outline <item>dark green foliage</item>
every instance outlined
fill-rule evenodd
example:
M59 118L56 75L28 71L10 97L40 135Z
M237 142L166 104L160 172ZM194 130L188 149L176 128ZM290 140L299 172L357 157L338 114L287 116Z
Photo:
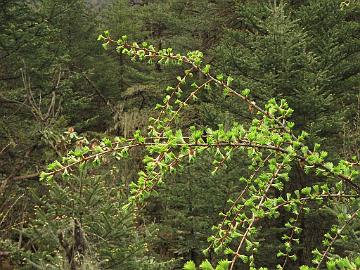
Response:
M160 269L152 258L148 258L144 255L147 250L146 242L150 233L145 227L136 226L133 211L123 211L123 205L126 198L122 186L117 183L111 169L109 174L103 171L102 175L90 174L83 171L79 177L71 178L61 184L53 182L47 185L48 189L45 195L36 200L35 216L32 221L23 232L28 241L27 245L31 246L36 250L36 254L27 254L26 265L35 266L39 269L67 269L69 259L66 253L67 245L74 245L75 253L72 258L76 267L80 266L84 269L150 269L154 267ZM74 229L77 223L80 228L78 232Z
M342 127L343 120L351 109L348 102L356 106L353 101L358 94L355 86L358 73L356 66L359 53L357 44L358 40L354 36L358 30L359 25L355 18L357 3L341 10L339 1L334 1L311 1L294 12L289 12L290 7L283 4L264 6L253 3L237 5L233 12L241 26L228 28L225 36L217 50L218 60L221 64L221 68L234 76L241 88L257 89L253 94L261 101L270 96L285 97L294 109L296 122L299 128L306 128L318 139L326 138L325 143L329 146L334 146L334 142L339 140L338 134Z
M219 224L223 217L217 214L228 210L227 199L235 199L245 186L238 178L249 177L254 169L251 158L244 158L243 153L233 155L215 175L210 174L226 151L195 153L187 149L189 156L175 175L166 175L151 198L145 191L147 205L142 209L124 211L123 207L135 185L141 186L141 174L138 182L130 183L138 178L137 172L147 168L142 162L145 152L143 148L130 150L131 159L119 161L105 158L106 167L99 169L94 165L86 171L69 170L70 178L39 184L39 172L55 159L67 163L66 154L73 148L80 159L119 142L113 136L132 138L135 131L136 140L141 144L146 138L149 116L157 117L156 104L163 107L164 90L179 83L184 98L194 92L193 82L203 83L208 74L218 74L218 80L229 84L236 92L222 91L222 87L214 84L205 91L200 91L181 109L179 120L169 122L174 129L182 129L185 137L191 135L205 139L213 136L204 130L230 132L235 121L247 128L252 126L254 107L233 98L237 92L250 97L263 107L271 98L286 99L294 112L289 120L295 122L294 133L304 129L310 134L306 139L311 150L319 141L327 151L331 162L359 157L359 1L323 0L260 1L240 0L141 0L90 1L103 8L94 10L83 0L35 0L31 1L3 0L0 4L0 193L0 251L9 255L0 258L0 269L7 263L42 269L69 269L65 250L57 233L64 232L64 242L74 243L73 230L78 221L84 233L87 246L85 254L76 258L76 267L86 269L178 269L187 260L186 268L213 269L219 260L218 269L229 269L227 260L221 261L222 253L215 254L213 244L206 255L201 252L211 244L207 240L213 225ZM260 240L259 252L255 255L257 266L264 265L272 269L286 257L277 251L285 252L282 237L300 227L300 244L292 243L298 262L288 261L288 269L295 269L315 258L311 251L317 246L322 253L326 246L320 246L324 235L338 219L338 226L359 207L356 200L339 199L320 207L315 203L307 205L314 214L295 214L284 210L279 218L263 221L251 241ZM110 49L105 52L96 38L103 30L110 30L115 41L126 34L141 47L153 44L156 51L172 46L174 54L198 50L204 52L202 70L193 70L193 77L184 79L186 68L179 65L163 65L167 60L153 59L150 65L139 64L139 55L133 58ZM338 254L344 258L329 262L328 269L356 267L359 247L358 217L343 230L344 238L337 237L330 255ZM313 174L306 175L302 162L294 162L283 191L270 192L269 197L282 196L316 183L335 186L336 180ZM73 128L91 139L87 142L74 135ZM333 165L327 163L330 169L343 170L348 164ZM174 264L158 264L176 257ZM273 142L262 137L262 143ZM354 181L358 183L360 176L354 176ZM287 224L290 217L297 220ZM161 151L154 146L153 153ZM126 150L117 159L126 156ZM60 165L52 162L53 169ZM174 157L168 154L167 162Z
M224 211L227 207L226 200L233 197L237 192L236 185L238 181L238 170L234 169L232 165L241 163L241 160L236 159L229 164L229 168L219 173L219 175L213 176L210 170L203 170L202 167L211 168L211 157L204 157L180 170L176 176L172 176L166 180L167 185L159 190L161 197L154 199L146 214L152 216L156 216L156 223L160 228L158 240L153 243L165 258L179 257L186 261L190 259L194 261L198 264L204 259L204 255L201 251L208 247L207 238L211 234L213 225L219 223L221 219L216 213ZM210 256L214 261L217 257L211 249Z

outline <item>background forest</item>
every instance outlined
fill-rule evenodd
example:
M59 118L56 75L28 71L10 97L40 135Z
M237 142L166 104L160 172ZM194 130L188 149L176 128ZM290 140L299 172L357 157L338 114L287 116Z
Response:
M294 110L291 120L295 123L294 129L307 131L309 145L320 143L331 161L360 159L360 2L355 0L268 0L124 0L102 1L67 0L0 0L0 269L182 269L185 262L192 260L198 265L206 258L212 263L225 257L210 249L206 257L202 251L209 246L207 239L212 234L212 227L223 219L218 215L229 207L227 200L239 193L239 178L247 173L248 163L236 154L226 168L212 175L210 157L202 156L175 175L171 175L164 186L159 187L159 196L152 196L138 215L123 209L130 195L130 186L143 166L144 152L140 149L131 150L131 157L124 161L108 160L96 170L84 170L67 180L40 181L40 172L55 160L61 160L70 150L86 144L97 146L104 138L123 137L129 139L136 130L146 130L149 116L155 115L154 106L163 99L163 89L176 83L180 68L164 66L157 62L145 66L111 50L104 50L97 36L108 29L115 39L125 35L137 42L147 41L159 49L170 47L182 54L197 50L203 52L205 61L216 71L231 75L239 89L251 88L252 98L261 106L272 98L284 98ZM187 109L178 125L184 129L191 126L216 128L221 123L225 129L233 122L250 123L252 108L216 92L209 92L198 96L199 101ZM322 244L323 236L331 227L336 216L351 210L351 206L340 202L323 207L313 206L313 212L299 216L300 242L295 251L297 259L285 269L297 269L302 265L312 265L314 248ZM265 232L256 258L260 265L275 269L281 258L277 254L284 228L284 217L262 223ZM346 231L346 237L336 242L335 249L341 256L355 258L360 256L360 217ZM305 174L303 164L296 164L292 169L284 192L300 189L310 181L321 183L326 181L317 175Z

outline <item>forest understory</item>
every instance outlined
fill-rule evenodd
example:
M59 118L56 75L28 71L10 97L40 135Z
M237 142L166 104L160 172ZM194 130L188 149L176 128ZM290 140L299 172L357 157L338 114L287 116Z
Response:
M288 269L313 270L360 269L360 2L356 0L124 0L100 1L67 0L0 0L0 270L19 269L101 269L138 270L145 269L223 270Z

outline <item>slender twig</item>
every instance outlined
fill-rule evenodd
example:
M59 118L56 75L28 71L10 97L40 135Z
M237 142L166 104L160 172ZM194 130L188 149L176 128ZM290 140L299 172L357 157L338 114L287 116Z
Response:
M233 269L237 260L240 256L240 251L252 227L256 220L256 216L254 212L253 214L249 224L241 239L237 249L231 263L230 269L229 270ZM265 200L267 196L267 194L276 178L277 178L281 170L284 166L284 164L282 163L277 165L277 169L276 170L273 174L267 185L266 189L265 189L257 206L257 210L258 210L262 207Z
M360 208L358 208L343 225L339 230L337 230L336 234L332 239L327 248L322 254L322 256L317 266L316 270L320 269L320 267L322 263L327 256L330 250L335 242L341 235L341 234L343 231L351 222L358 214L360 212Z
M238 196L236 199L232 204L230 208L222 221L219 226L219 231L220 229L221 231L224 226L226 221L227 221L233 210L243 197L245 193L248 189L249 185L247 184L242 191ZM245 206L244 205L239 209L237 209L236 213L232 219L230 223L231 224L233 224ZM216 241L220 243L220 244L224 242L226 238L230 233L228 229L221 238ZM258 173L262 167L259 166L250 177L249 179L250 183L255 177ZM274 154L271 153L265 158L264 163ZM235 230L239 224L238 222L234 227Z
M1 149L0 154L2 154L6 149L7 148L13 143L11 142L8 143L8 144Z

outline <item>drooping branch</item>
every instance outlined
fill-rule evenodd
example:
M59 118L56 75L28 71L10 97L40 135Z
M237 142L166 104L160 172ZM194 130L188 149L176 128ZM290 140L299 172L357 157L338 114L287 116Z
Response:
M358 172L354 162L341 161L336 165L326 161L327 152L319 151L319 145L315 144L313 151L306 146L305 139L308 135L304 132L297 136L293 131L294 124L288 120L293 112L284 99L278 104L273 98L262 108L249 98L250 91L246 89L240 92L231 86L232 78L221 74L214 75L210 70L210 65L202 65L202 53L198 51L189 53L185 56L173 53L171 49L156 50L153 46L146 44L129 43L125 36L117 41L111 40L109 33L99 38L104 41L104 47L115 46L119 53L126 54L135 61L146 61L150 63L183 65L187 68L182 75L177 77L178 83L173 87L168 87L162 103L156 105L157 118L150 117L147 133L137 130L131 139L119 138L110 139L105 138L96 145L85 143L71 151L60 162L56 161L50 164L47 171L41 174L41 179L49 179L59 174L68 177L87 166L91 169L105 161L107 156L112 156L117 159L127 158L130 148L145 148L144 169L138 173L138 179L130 184L131 192L128 204L137 207L150 195L157 192L169 174L175 172L180 165L188 160L190 162L202 153L209 153L216 171L227 163L235 153L242 153L249 163L250 178L241 177L240 182L245 186L226 213L224 218L217 228L218 232L210 238L211 246L216 252L234 242L239 242L236 251L227 248L224 253L233 255L233 260L228 262L230 269L234 269L240 259L251 267L254 263L254 255L259 244L256 240L260 222L265 219L276 219L284 209L299 218L300 213L307 203L313 200L325 204L325 198L353 198L360 195L360 187L354 180ZM180 115L191 102L196 101L198 93L213 87L223 90L224 94L239 98L249 107L249 111L255 116L247 128L236 123L226 129L221 125L215 130L209 128L205 130L191 127L183 137L183 130L175 128ZM330 177L338 180L336 185L326 183L320 186L312 183L305 187L282 196L275 195L284 192L285 183L289 180L289 173L294 163L300 163L307 173L315 173L323 177ZM287 245L292 243L285 242L285 261L279 269L284 268L289 258L293 258ZM295 223L288 225L293 229L289 234L289 242L295 242ZM355 192L346 193L341 186L342 182L350 186ZM198 79L191 79L195 73L201 74Z
M196 86L196 90L192 92L180 106L178 111L172 113L171 121L167 120L168 124L174 120L174 116L177 116L184 103L186 105L188 100L196 94L193 93L198 91L206 85L213 83L221 88L229 95L238 97L248 105L254 113L259 113L266 117L278 125L283 132L289 134L293 140L298 140L298 137L292 132L291 128L292 124L285 121L286 116L277 118L272 111L261 108L257 103L249 98L249 90L245 89L240 93L231 87L232 78L229 75L226 80L222 74L218 75L212 75L210 71L210 65L202 66L202 53L197 51L190 53L186 56L178 54L174 54L170 48L157 51L154 47L145 43L141 46L136 43L128 43L126 35L117 41L111 39L109 33L105 33L105 36L100 36L99 39L104 41L104 47L106 48L111 45L115 46L118 53L127 54L134 60L164 63L164 64L169 63L180 65L186 64L190 66L190 69L186 71L186 75L191 74L192 71L200 72L208 81L200 86ZM360 186L353 182L352 177L349 176L342 173L335 172L323 162L311 165L322 170L336 178L340 179L350 186L360 194ZM306 161L307 157L316 154L308 148L300 162ZM166 103L163 109L168 109L169 100L175 95L171 95L166 99ZM185 78L179 78L180 83L185 83ZM291 115L292 111L291 108L286 114ZM178 87L175 87L173 94L178 91ZM302 142L300 146L306 146Z

